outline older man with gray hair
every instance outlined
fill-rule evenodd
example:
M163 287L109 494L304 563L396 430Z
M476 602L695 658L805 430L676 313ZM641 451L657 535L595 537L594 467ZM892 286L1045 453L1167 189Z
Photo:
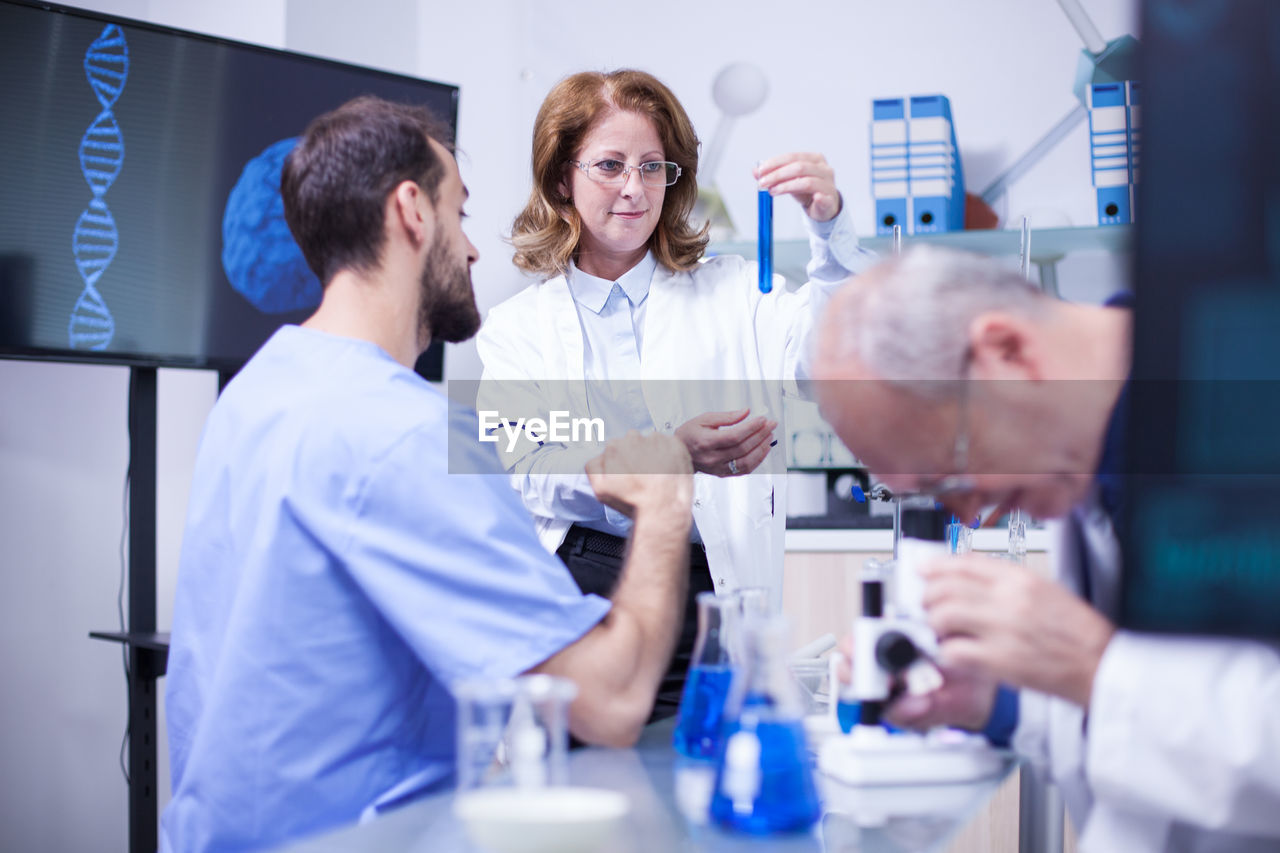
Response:
M1280 838L1280 654L1271 645L1235 640L1145 636L1116 629L1120 565L1114 531L1123 488L1120 455L1130 357L1131 312L1121 307L1072 304L1049 298L994 260L923 246L865 272L835 295L823 320L815 369L822 412L843 441L893 490L933 493L961 518L971 518L983 507L1022 508L1039 517L1062 519L1054 569L1059 582L978 554L942 560L924 568L928 617L939 638L945 684L930 695L902 697L888 711L893 722L915 728L951 725L990 732L996 716L1010 716L1014 746L1057 780L1087 849L1106 851L1175 850L1276 850Z

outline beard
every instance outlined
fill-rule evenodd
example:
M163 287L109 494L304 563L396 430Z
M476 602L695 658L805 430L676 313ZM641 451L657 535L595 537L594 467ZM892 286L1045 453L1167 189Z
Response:
M420 284L419 333L421 341L440 340L451 343L458 343L469 339L477 332L481 324L481 319L475 299L468 262L451 257L438 229L424 261Z

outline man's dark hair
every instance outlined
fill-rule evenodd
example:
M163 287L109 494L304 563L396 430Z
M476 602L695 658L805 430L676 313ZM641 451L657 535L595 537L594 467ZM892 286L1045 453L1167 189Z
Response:
M445 175L445 165L428 143L428 136L453 152L450 130L424 107L394 103L371 96L361 96L313 120L283 165L281 187L286 221L310 268L325 286L342 269L370 270L378 265L384 237L384 214L387 197L402 181L411 180L423 188L434 206L437 202L440 183Z

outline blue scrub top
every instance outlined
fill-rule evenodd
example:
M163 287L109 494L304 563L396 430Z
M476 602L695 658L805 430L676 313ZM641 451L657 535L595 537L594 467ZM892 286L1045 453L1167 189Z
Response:
M580 638L607 613L609 602L581 594L562 564L540 546L526 510L486 445L479 445L476 420L373 344L291 326L280 329L229 385L210 415L197 457L179 569L166 692L173 797L161 820L162 851L257 849L355 820L368 807L446 783L454 768L455 706L447 686L465 678L500 678L523 672ZM456 469L493 474L450 474L449 453Z

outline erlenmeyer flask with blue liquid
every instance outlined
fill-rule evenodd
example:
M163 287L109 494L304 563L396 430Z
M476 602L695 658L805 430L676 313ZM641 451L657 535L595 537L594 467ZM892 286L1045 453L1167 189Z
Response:
M683 755L693 758L713 759L718 755L722 713L733 676L732 634L740 606L737 594L722 596L703 591L696 598L698 613L698 632L693 651L692 661L683 692L673 740L675 749Z
M741 628L746 656L725 705L722 732L724 741L719 757L710 811L712 820L725 827L756 835L807 830L819 819L820 807L803 728L804 707L787 667L787 623L781 616L764 619L748 619Z

